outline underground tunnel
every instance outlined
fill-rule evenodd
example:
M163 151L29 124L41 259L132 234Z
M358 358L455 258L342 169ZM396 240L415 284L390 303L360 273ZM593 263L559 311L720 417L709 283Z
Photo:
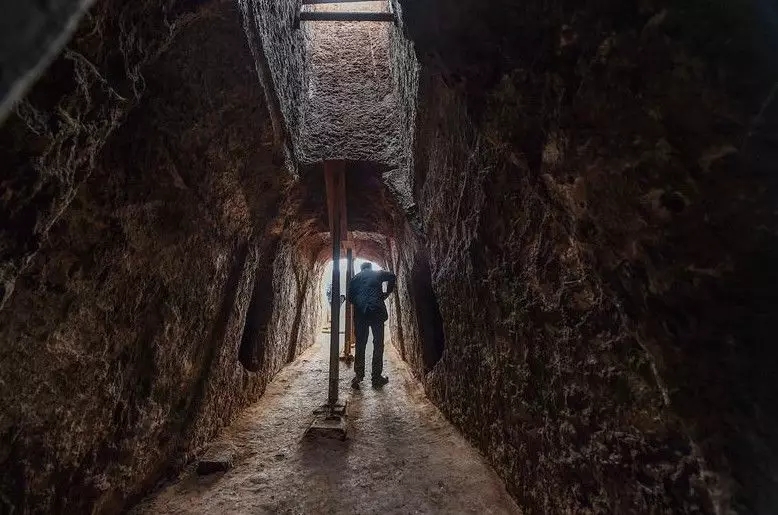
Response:
M775 384L778 239L776 143L778 136L778 8L771 2L576 2L484 0L309 1L305 0L60 0L25 3L2 0L6 15L0 49L0 513L759 513L778 512L778 388ZM351 389L351 361L332 358L350 349L348 300L333 327L323 296L336 252L344 289L349 255L397 274L396 288L386 295L386 387ZM334 386L346 409L347 441L302 437Z

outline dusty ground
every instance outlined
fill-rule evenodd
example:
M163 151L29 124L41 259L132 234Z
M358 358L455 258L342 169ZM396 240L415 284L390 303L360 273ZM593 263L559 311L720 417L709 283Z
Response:
M341 364L341 394L349 400L349 441L306 440L303 435L312 418L312 410L324 401L326 385L326 334L320 341L276 377L261 400L225 431L221 439L237 447L235 466L227 472L200 478L191 470L140 505L134 513L491 513L519 513L500 480L479 455L426 398L420 387L411 377L394 349L387 345L385 372L391 381L382 391L366 387L356 392L347 387L352 373ZM369 344L367 362L372 350Z

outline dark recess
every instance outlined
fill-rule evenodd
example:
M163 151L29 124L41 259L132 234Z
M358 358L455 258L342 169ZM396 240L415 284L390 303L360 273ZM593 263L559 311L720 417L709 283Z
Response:
M265 266L261 264L258 270L251 301L247 312L245 325L238 355L238 359L245 369L254 372L259 371L264 363L267 333L273 310L273 271L272 264Z
M422 349L422 355L425 372L429 372L442 357L445 347L445 337L443 327L443 322L436 296L432 286L431 274L428 257L424 254L420 254L416 258L410 282L412 299L415 307Z

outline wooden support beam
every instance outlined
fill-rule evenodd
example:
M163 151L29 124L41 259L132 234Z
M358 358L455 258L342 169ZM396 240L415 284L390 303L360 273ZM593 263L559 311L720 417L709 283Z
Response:
M347 3L368 2L387 1L385 0L302 0L302 5L324 4Z
M346 198L346 186L345 163L341 163L340 169L339 171L340 175L338 183L338 194L337 205L340 212L339 218L341 223L340 230L341 238L347 240L349 239L348 232L348 222Z
M319 21L342 22L391 22L396 23L396 17L394 13L386 12L333 12L329 11L325 12L300 12L299 21Z
M337 167L337 161L327 161L324 165L325 182L327 206L327 214L330 234L333 234L333 221L335 205L337 198L335 179Z
M353 243L349 235L348 224L348 215L346 198L346 183L345 164L341 164L339 171L338 169L339 179L337 182L337 196L336 207L339 211L340 229L342 248L346 250L347 258L346 285L346 293L353 274L353 252L352 247ZM345 309L346 310L344 352L343 358L348 362L352 359L351 353L352 343L352 306L347 298Z
M343 188L342 183L344 179L344 163L340 161L326 161L324 165L325 181L330 229L332 242L332 253L331 322L328 397L328 405L334 407L338 402L339 362L340 340L340 267L341 245L341 201L339 197Z
M345 161L332 160L324 163L325 182L327 198L328 221L332 240L332 255L333 263L331 295L331 319L328 403L333 407L338 401L338 378L339 372L338 365L340 345L340 284L341 272L340 268L341 248L347 248L348 263L347 276L347 287L353 274L353 253L348 235L348 223L346 199ZM344 357L348 360L351 356L351 344L353 340L353 329L351 307L347 301L346 306L346 317ZM344 236L346 241L344 246Z
M353 332L353 307L347 293L346 308L345 331L344 358L347 362L350 362L352 358ZM353 250L351 247L347 247L347 254L346 287L346 292L349 292L349 287L354 275L354 269L353 265L354 261Z
M335 219L333 224L335 228L332 238L332 257L333 261L332 276L331 317L330 351L329 372L328 397L328 404L332 406L336 405L338 401L339 365L340 341L340 307L341 303L340 298L341 294L340 287L340 258L341 254L340 233L340 225L338 222L339 213L335 210Z

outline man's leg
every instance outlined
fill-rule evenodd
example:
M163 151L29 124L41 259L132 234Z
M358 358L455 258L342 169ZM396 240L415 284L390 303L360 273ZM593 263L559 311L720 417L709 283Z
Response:
M365 373L365 351L368 337L369 325L367 320L355 312L354 315L354 327L356 339L354 369L356 375L355 379L357 382L363 380Z
M386 380L382 377L383 365L384 343L384 322L377 320L370 321L370 327L373 334L373 345L374 347L372 359L372 364L371 379L373 383L383 385Z

